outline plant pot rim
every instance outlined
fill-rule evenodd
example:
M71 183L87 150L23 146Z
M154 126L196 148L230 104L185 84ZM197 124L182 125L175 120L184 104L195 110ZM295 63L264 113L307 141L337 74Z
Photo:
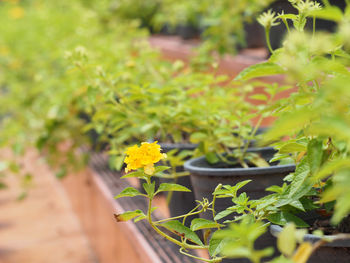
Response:
M278 165L267 167L232 168L226 168L204 167L199 164L207 163L205 156L202 156L197 158L191 159L184 163L184 168L192 174L197 174L213 176L227 176L238 175L242 176L257 175L264 175L268 173L278 173L295 172L295 165L293 164L282 165ZM248 152L270 152L276 150L272 147L263 147L259 148L248 148Z
M165 143L159 142L159 146L160 145L162 150L167 151L174 150L172 149L187 150L195 150L198 146L198 144L186 143Z
M345 238L343 239L338 239L332 242L326 243L321 246L330 247L350 247L350 238ZM321 237L311 234L306 234L303 239L305 242L316 243L322 239ZM272 224L271 226L270 224L270 233L275 237L277 237L280 232L281 232L283 228L281 226ZM337 237L337 235L324 235L328 238L332 238L330 239Z

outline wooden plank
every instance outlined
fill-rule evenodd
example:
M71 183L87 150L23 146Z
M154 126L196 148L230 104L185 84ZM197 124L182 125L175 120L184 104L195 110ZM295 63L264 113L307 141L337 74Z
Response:
M7 263L29 262L38 263L91 263L96 262L96 258L85 235L84 234L77 218L73 212L69 201L61 185L54 176L47 166L40 162L39 156L33 152L26 154L22 161L24 171L31 172L34 176L34 180L33 184L29 189L28 197L21 201L16 200L21 191L21 186L17 177L9 175L5 178L9 188L0 191L0 263Z

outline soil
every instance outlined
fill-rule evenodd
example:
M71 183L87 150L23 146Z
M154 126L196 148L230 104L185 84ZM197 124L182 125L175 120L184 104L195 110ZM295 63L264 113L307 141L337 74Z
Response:
M311 233L316 230L321 230L326 235L333 235L341 233L350 233L350 215L346 217L339 223L339 224L335 226L330 223L330 219L329 218L325 219L317 219L314 223L309 229L310 234Z

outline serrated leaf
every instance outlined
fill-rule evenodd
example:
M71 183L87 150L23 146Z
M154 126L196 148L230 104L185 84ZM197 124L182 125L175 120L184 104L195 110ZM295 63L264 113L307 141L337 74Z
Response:
M166 183L162 183L159 187L157 191L158 194L158 192L167 191L176 191L187 192L191 192L191 190L181 185L177 184Z
M141 210L137 209L139 210L132 211L128 211L121 214L114 214L114 216L117 222L122 222L127 221L139 216L143 216L144 214Z
M196 231L202 229L213 228L217 228L224 225L221 225L213 221L201 218L194 218L191 223L191 227L190 227L192 231Z
M116 199L123 197L132 197L140 195L144 195L141 193L136 189L132 187L128 187L124 189L121 193L114 197Z
M299 164L296 169L294 177L290 187L291 187L289 195L290 199L294 194L297 193L304 183L306 179L309 175L310 171L309 164L306 158L305 157Z
M273 75L280 74L284 73L284 70L277 64L269 62L266 62L262 63L256 64L247 68L242 71L236 76L235 80L248 80L254 78Z
M289 205L294 207L300 210L305 212L305 209L302 203L298 200L295 200L291 202L290 201Z
M160 225L165 228L179 236L183 237L194 243L199 245L203 245L202 241L200 239L195 232L194 232L189 228L185 226L180 222L176 220L172 220L161 224Z

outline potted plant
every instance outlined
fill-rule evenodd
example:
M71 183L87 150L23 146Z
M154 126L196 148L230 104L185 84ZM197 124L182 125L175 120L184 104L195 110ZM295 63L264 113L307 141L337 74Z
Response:
M283 225L293 222L300 227L309 227L304 232L304 238L299 238L299 242L307 242L299 247L304 248L303 263L311 256L310 262L346 262L350 260L349 249L349 238L347 234L349 230L349 208L347 194L348 179L346 175L349 168L348 135L342 131L348 125L349 113L347 109L350 95L346 86L350 75L346 66L348 62L348 54L343 48L347 48L348 40L343 36L347 32L344 15L339 8L327 6L322 9L316 2L305 1L297 4L298 9L307 4L308 10L303 9L296 15L281 15L276 17L271 13L265 14L260 20L269 32L269 26L275 23L275 19L292 20L296 30L289 33L281 50L274 51L270 60L245 71L256 76L263 76L283 72L287 77L288 84L298 86L298 91L285 100L279 103L279 119L266 135L265 140L278 140L282 137L288 136L286 140L278 142L276 146L279 150L279 154L276 158L290 158L292 153L297 164L296 171L285 178L286 183L281 187L274 187L267 189L276 192L260 200L264 202L271 200L268 206L268 212L264 214L268 220L274 224ZM307 15L324 18L336 10L337 14L330 19L339 24L339 31L334 34L304 33L304 28ZM285 246L282 252L286 258L292 256L295 246L292 241L290 248ZM286 237L281 228L277 226L272 226L271 230L273 234ZM270 68L263 73L264 69Z
M275 184L282 185L284 177L295 169L294 164L279 164L273 160L271 167L268 163L277 151L270 147L260 148L252 148L251 141L256 138L256 134L259 126L265 117L271 114L270 109L270 104L280 89L275 85L259 83L259 85L265 85L265 89L268 95L264 94L256 94L249 96L252 98L263 100L265 104L260 105L258 111L252 112L256 106L248 102L242 103L246 106L225 116L229 121L223 121L219 128L215 127L214 136L204 134L201 138L200 145L207 149L204 156L187 161L184 166L187 171L189 171L196 198L199 200L204 197L212 200L212 193L218 184L229 185L234 185L243 180L254 180L247 187L246 191L248 195L254 198L259 198L265 195L264 189ZM221 199L216 202L216 210L220 211L230 206L230 201ZM257 119L257 123L253 130L251 122L253 118ZM248 93L239 98L247 101ZM230 139L232 144L228 147Z

